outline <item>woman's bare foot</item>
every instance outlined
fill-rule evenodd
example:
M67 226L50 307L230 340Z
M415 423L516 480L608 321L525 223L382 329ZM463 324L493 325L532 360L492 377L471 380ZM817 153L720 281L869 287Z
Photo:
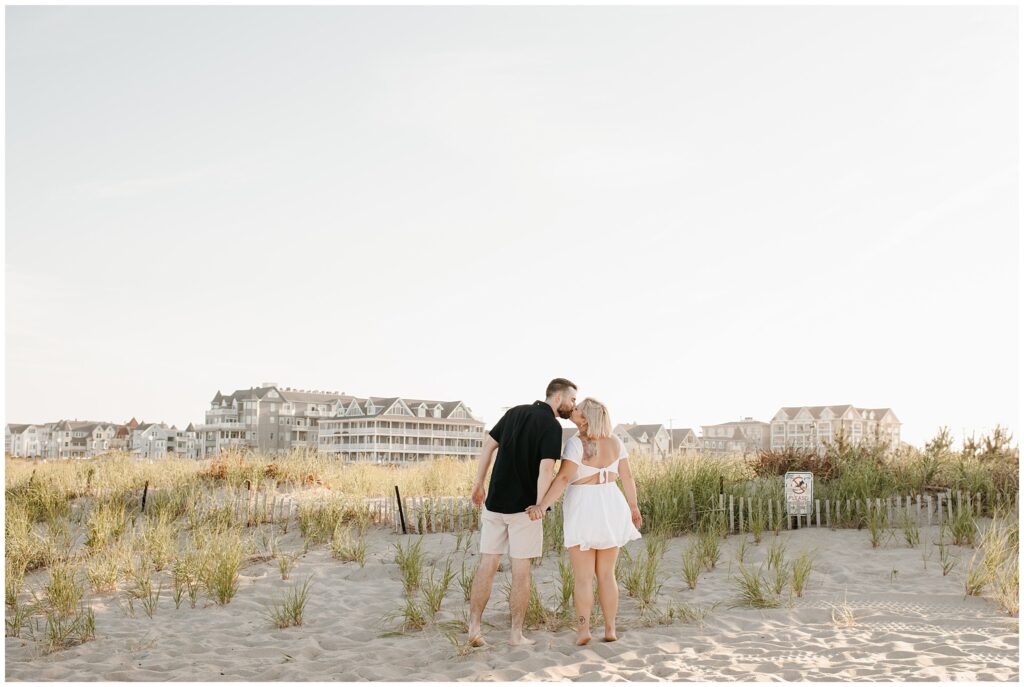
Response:
M586 618L581 616L577 619L578 635L576 641L576 645L581 646L588 644L592 639L589 627L589 623Z
M604 639L605 642L612 642L617 641L617 637L614 630L610 631L606 630L605 632Z

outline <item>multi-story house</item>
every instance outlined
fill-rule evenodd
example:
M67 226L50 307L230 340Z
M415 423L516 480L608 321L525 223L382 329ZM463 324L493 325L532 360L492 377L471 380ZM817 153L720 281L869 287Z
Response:
M206 412L205 423L197 426L201 457L215 455L226 449L246 448L263 453L283 453L296 448L317 448L317 432L320 419L342 415L354 397L334 392L312 391L280 388L274 383L266 382L262 386L223 395L218 390Z
M128 424L120 425L114 423L68 420L42 424L24 425L6 425L7 452L14 457L67 458L88 458L115 451L131 451L143 457L152 457L158 454L158 443L161 455L171 452L198 457L198 445L194 433L152 424L141 425L133 418ZM139 428L149 431L142 436Z
M477 456L483 444L484 423L476 419L462 402L410 399L397 397L385 398L372 397L364 399L353 398L338 416L319 418L317 446L320 451L341 456L348 460L383 463L409 463L444 457L467 459Z
M660 424L650 424L644 425L625 423L616 426L613 430L613 434L621 439L628 452L663 458L669 454L671 436L664 426Z
M46 455L50 438L50 427L45 425L25 424L7 424L5 430L5 454L15 457L42 457Z
M46 423L47 431L40 435L46 435L45 443L40 441L41 457L50 458L83 458L92 457L112 450L111 445L117 431L117 424L104 422L62 420L55 423Z
M127 423L118 426L115 433L114 438L111 443L111 450L126 452L130 451L131 443L131 437L132 433L140 424L133 416Z
M199 458L199 453L198 439L191 423L185 430L180 430L175 426L168 427L165 423L141 423L131 432L130 451L138 457L151 459L166 457L172 455L188 458Z
M250 448L264 454L280 454L294 448L317 448L316 433L319 420L341 415L354 397L329 391L310 391L279 387L272 382L264 382L262 386L239 390L229 395L216 393L206 414L206 423L195 427L200 439L200 455L215 456L226 448Z
M900 446L900 431L901 423L890 408L858 408L848 404L829 406L794 407L782 407L772 419L770 447L774 449L781 449L787 446L821 449L830 442L834 441L840 432L853 444L869 441L879 441L894 449Z
M690 428L670 429L671 440L670 452L687 454L699 452L702 447L701 441L693 429Z
M712 425L702 425L702 449L708 453L752 453L762 449L767 449L770 444L769 433L770 427L769 423L754 420L749 417L744 417L741 421L729 422Z
M360 398L343 393L282 388L272 382L224 396L217 392L206 415L206 423L196 427L202 456L214 455L227 448L247 448L264 453L280 453L303 448L331 453L353 460L396 463L417 461L444 455L463 457L475 456L483 444L483 423L473 417L469 408L459 401L448 402L376 397Z

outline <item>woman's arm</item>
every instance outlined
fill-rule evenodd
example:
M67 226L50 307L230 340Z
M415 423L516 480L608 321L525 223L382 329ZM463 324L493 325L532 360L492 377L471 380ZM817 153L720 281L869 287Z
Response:
M533 520L539 519L544 513L563 493L568 485L574 478L578 468L577 464L569 460L561 459L559 467L559 471L552 481L550 486L544 496L537 505L528 507L527 511Z
M557 474L547 492L542 500L538 505L544 511L553 504L564 492L568 484L572 481L576 474L578 469L578 465L572 461L562 460Z
M639 510L637 493L635 481L632 475L628 459L622 459L619 464L620 469L619 473L623 486L623 491L630 509L633 523L635 527L640 528L642 524L642 516Z

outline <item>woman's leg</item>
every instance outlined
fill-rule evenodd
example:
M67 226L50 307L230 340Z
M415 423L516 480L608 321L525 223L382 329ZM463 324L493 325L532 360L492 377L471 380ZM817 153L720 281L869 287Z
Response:
M615 574L615 568L618 551L618 547L597 550L595 563L598 583L598 591L602 613L605 625L605 641L613 641L617 640L616 629L616 618L619 596Z
M577 645L583 645L589 642L591 638L589 623L590 616L593 604L593 581L595 573L595 550L581 551L579 545L569 548L570 560L573 566L575 583L573 596L576 615L576 624L578 632Z

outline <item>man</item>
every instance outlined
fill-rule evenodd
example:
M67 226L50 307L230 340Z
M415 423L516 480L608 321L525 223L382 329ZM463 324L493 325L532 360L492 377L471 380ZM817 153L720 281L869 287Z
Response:
M555 378L547 387L546 400L511 408L487 434L479 458L479 466L472 494L473 505L480 509L484 504L484 480L496 448L497 452L487 494L486 505L481 514L480 562L471 591L468 636L471 647L484 645L481 630L482 615L490 595L495 574L503 555L509 554L512 570L512 587L510 601L512 621L510 640L511 645L534 644L533 640L523 637L522 629L530 592L532 559L543 553L543 521L531 519L525 511L544 497L553 478L553 467L561 452L561 426L556 417L569 418L575 406L577 386L567 379Z

